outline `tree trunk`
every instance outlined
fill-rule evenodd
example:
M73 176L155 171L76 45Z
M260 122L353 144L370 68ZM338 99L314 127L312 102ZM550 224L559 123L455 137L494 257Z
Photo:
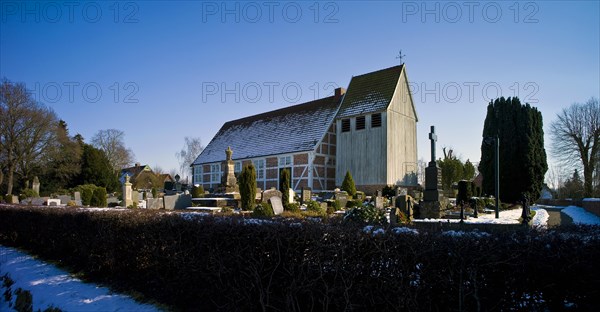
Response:
M583 196L587 198L592 197L593 193L593 170L594 165L590 162L586 165L584 165L584 192Z
M7 190L7 195L12 195L13 184L13 180L15 168L14 164L10 164L8 170Z

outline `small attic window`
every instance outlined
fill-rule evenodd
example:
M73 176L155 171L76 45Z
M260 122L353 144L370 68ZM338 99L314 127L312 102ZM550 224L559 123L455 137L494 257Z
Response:
M356 130L361 130L365 129L366 119L366 117L364 116L360 116L356 117Z
M350 119L343 119L342 122L341 127L341 131L344 132L349 132L350 130Z
M382 123L381 113L371 114L371 126L372 128L381 127Z

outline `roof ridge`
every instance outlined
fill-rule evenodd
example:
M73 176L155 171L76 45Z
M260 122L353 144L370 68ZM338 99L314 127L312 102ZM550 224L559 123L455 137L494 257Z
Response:
M405 64L402 64L393 66L387 68L374 71L359 75L355 76L352 76L352 78L359 77L367 75L375 74L381 72L394 69L399 68L401 69L404 65Z

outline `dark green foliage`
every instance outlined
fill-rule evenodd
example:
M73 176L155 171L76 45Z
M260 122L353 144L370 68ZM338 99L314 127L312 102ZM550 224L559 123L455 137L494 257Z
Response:
M98 187L97 186L92 184L88 184L84 185L78 185L71 191L76 192L76 191L80 192L81 197L82 205L86 206L90 205L94 190Z
M151 191L152 193L153 198L157 198L158 194L156 187L153 187Z
M382 196L388 198L388 199L396 195L395 187L392 185L386 185L382 190Z
M290 171L286 168L287 169L282 169L280 173L280 179L279 190L281 191L282 195L282 201L285 205L285 203L289 203L289 191L291 182Z
M244 167L241 172L238 181L240 191L241 201L241 206L243 210L250 210L254 209L255 204L256 190L256 174L254 166L251 164Z
M69 131L66 122L61 120L57 123L55 141L47 148L46 152L49 159L48 163L44 167L45 169L41 177L43 181L41 185L41 191L47 193L56 193L58 190L72 187L76 185L78 176L80 175L81 169L82 145L79 144L76 138L70 138Z
M355 207L359 207L363 205L363 201L359 199L355 199L357 200L350 200L346 203L346 207L347 209Z
M457 205L461 205L464 204L469 203L470 198L473 196L472 191L472 182L464 180L462 180L458 182L458 192L456 200Z
M310 200L311 201L306 201L305 203L307 207L307 211L310 211L315 212L320 214L324 214L326 212L321 206L319 202Z
M195 186L195 184L192 188L192 197L195 198L200 198L204 197L204 196L205 190L204 192L203 186L199 185L200 186ZM154 189L152 190L155 192L156 192ZM154 197L154 192L153 195Z
M266 203L259 203L254 209L252 215L255 217L270 217L274 216L274 212L272 207L270 204Z
M348 170L341 186L341 190L346 191L348 194L354 198L356 194L356 187L353 179L351 174Z
M82 167L80 177L80 184L94 184L100 186L105 187L107 191L112 192L117 190L119 183L116 172L114 172L110 163L104 152L88 144L84 144L82 158Z
M0 197L0 203L4 201L4 198L1 194Z
M38 197L39 195L33 189L27 188L25 189L23 189L20 195L21 198L29 198Z
M520 200L521 193L525 192L534 201L538 199L542 188L545 174L547 170L546 154L544 146L542 114L536 109L528 104L522 105L518 98L501 98L489 103L483 131L483 138L499 136L500 142L500 198L506 202L516 202ZM495 149L493 145L482 142L481 148L482 154L479 170L483 176L483 193L490 195L494 194L494 157Z
M351 306L370 311L459 311L507 311L516 309L526 311L563 311L566 303L572 303L577 311L598 311L597 291L600 287L600 270L596 270L600 252L600 228L588 226L561 227L550 231L520 230L495 226L498 231L482 236L482 225L472 225L481 230L458 236L444 235L441 230L458 229L459 224L420 224L417 234L386 232L377 235L347 224L306 221L266 222L256 227L241 218L206 217L187 219L178 214L168 214L139 210L126 213L111 211L93 213L55 208L0 207L0 244L27 249L45 260L58 261L76 272L83 272L90 282L104 283L118 291L135 292L166 305L172 311L256 311L267 310L292 311L339 311Z
M287 203L289 204L284 204L284 209L291 212L299 212L300 210L300 204L298 203Z
M105 188L103 187L97 187L94 191L91 199L90 204L93 207L107 207L107 192Z
M467 180L471 180L475 178L475 168L473 164L471 163L469 159L468 158L464 165L463 170L463 179Z
M384 211L376 208L371 204L363 206L355 207L346 212L344 219L345 222L349 222L361 224L383 225L387 224L387 219L386 219Z
M445 155L444 158L437 161L438 165L441 169L442 173L442 186L445 191L451 191L453 183L463 180L470 180L474 178L475 169L471 162L468 160L464 163L453 154L453 150L449 150L447 154L445 150L444 151Z
M583 198L584 194L584 183L581 178L577 169L575 169L572 177L566 180L562 187L560 192L563 198L579 199Z
M32 312L33 310L32 296L30 292L31 291L20 289L22 288L18 288L15 293L16 297L14 309L18 312Z

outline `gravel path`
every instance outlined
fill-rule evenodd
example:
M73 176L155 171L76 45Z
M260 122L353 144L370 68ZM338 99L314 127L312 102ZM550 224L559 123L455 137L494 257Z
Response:
M549 227L561 225L566 225L573 224L573 219L567 215L563 213L562 212L560 208L556 208L556 209L544 207L548 213L549 214L548 225Z

